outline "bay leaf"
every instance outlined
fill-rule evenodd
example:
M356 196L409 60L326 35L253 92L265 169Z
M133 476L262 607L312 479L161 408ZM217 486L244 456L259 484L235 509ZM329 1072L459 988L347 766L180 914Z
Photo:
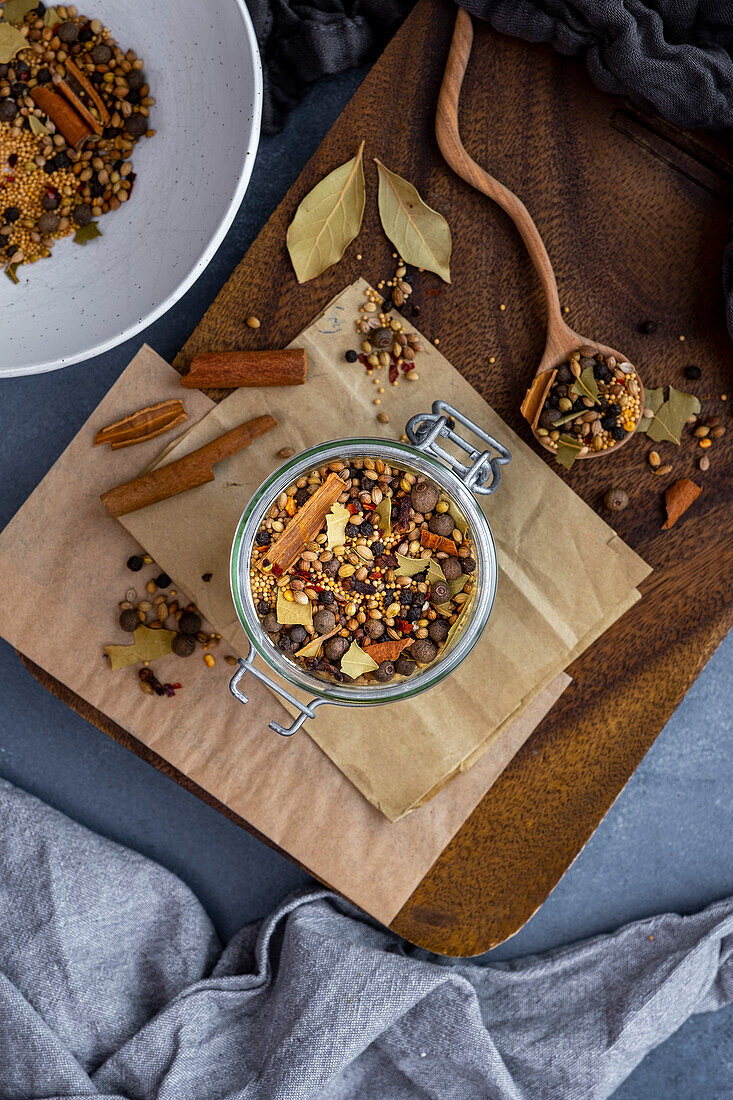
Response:
M445 581L446 579L443 571L437 559L430 557L427 569L426 579L427 583L432 584L436 583L438 581Z
M553 428L557 428L565 424L573 421L584 414L588 410L583 409L578 411L568 413L559 417L552 422Z
M44 14L43 21L45 27L52 27L61 22L61 20L54 6L46 9Z
M355 679L368 672L370 672L378 668L378 664L354 641L342 658L340 664L340 671L353 679Z
M598 404L599 394L598 387L595 378L593 368L589 366L582 371L580 377L575 381L571 387L571 392L581 397L587 397L593 399L594 403Z
M103 235L98 227L98 222L92 221L76 230L73 239L74 243L84 246L91 241Z
M463 628L467 619L465 612L468 606L468 600L466 604L462 605L454 622L450 627L448 634L442 648L441 653L445 652L453 643L456 639L458 634Z
M384 536L388 536L392 533L391 516L391 498L385 496L382 501L378 504L374 510L374 515L380 518L380 531Z
M176 635L175 631L163 629L153 630L142 624L134 631L134 643L127 645L109 645L104 648L110 660L110 665L113 670L123 669L147 661L151 662L172 653L172 641Z
M28 41L10 22L0 22L0 63L7 64L15 57L18 52L28 47Z
M462 512L460 510L455 502L452 500L448 502L449 506L449 513L453 519L454 525L461 533L465 538L468 528L468 523Z
M19 266L19 262L16 261L8 265L5 270L7 277L16 285L20 284L17 274L17 270Z
M649 438L656 442L662 442L669 441L679 445L684 427L687 420L690 416L699 414L701 406L698 398L693 395L680 392L670 385L667 401L659 408L646 431Z
M559 439L557 445L556 459L560 465L569 470L571 468L579 454L582 444L574 437L567 434L562 434Z
M287 231L287 247L299 283L303 283L317 276L340 259L361 228L365 202L365 186L363 166L363 140L355 156L322 179L302 200Z
M3 8L1 9L4 20L11 24L19 24L31 10L37 9L39 5L37 0L7 0Z
M381 222L385 233L405 262L419 268L431 271L440 276L446 283L450 283L451 233L447 222L444 217L424 202L413 184L388 169L382 162L375 158L379 179L378 203Z
M314 632L311 601L306 604L301 604L294 601L289 601L285 598L283 589L279 589L276 608L276 617L279 625L303 625L310 633Z
M351 521L351 515L345 506L337 501L334 503L326 517L327 533L327 549L332 550L337 546L343 545L346 537L345 532L346 525Z
M309 658L317 656L322 645L341 630L341 626L337 625L334 629L325 634L316 636L295 653L295 656L300 657Z
M32 132L35 136L48 135L49 131L36 115L29 115L28 118L29 125Z
M664 402L664 388L660 387L656 389L646 389L644 397L644 410L650 410L653 415L649 417L642 417L637 426L637 431L645 433L652 422L656 413L660 408Z
M444 573L438 561L433 558L410 558L396 552L398 567L395 571L396 575L413 576L426 570L426 579L428 583L434 583L439 580L445 581Z

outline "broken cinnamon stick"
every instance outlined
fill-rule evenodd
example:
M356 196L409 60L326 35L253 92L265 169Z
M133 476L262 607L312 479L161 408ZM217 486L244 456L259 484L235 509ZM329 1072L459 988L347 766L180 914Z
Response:
M453 539L446 538L435 534L424 527L421 532L421 544L428 548L454 556L458 556L458 548Z
M195 357L188 373L181 378L181 385L187 388L208 388L221 387L225 388L299 385L305 383L307 374L307 358L305 350L297 347L270 351L231 351L202 353Z
M530 424L534 431L537 427L540 415L550 388L557 374L557 370L549 370L535 377L525 396L520 408L521 413Z
M102 124L106 126L110 121L110 116L106 106L96 89L86 76L75 64L71 58L67 58L64 64L67 74L77 82L84 92L91 100L99 113Z
M395 661L400 655L402 650L414 643L415 638L411 636L410 637L401 639L391 639L387 641L377 643L364 647L364 652L368 654L371 658L379 664L385 661Z
M198 486L214 480L213 465L237 453L256 439L277 426L277 422L272 416L264 415L243 423L180 459L118 486L102 494L101 499L110 515L118 517L159 502Z
M92 136L93 130L85 120L65 98L47 85L37 85L28 92L34 102L48 117L54 124L70 146L75 149Z
M665 502L667 517L661 529L670 529L694 502L702 492L702 488L688 478L683 478L670 485L665 491Z
M146 441L172 429L187 420L183 404L179 399L172 399L137 411L100 430L94 438L94 446L109 443L112 450L118 449Z
M267 571L268 566L277 575L284 573L298 558L305 548L305 544L312 541L319 532L326 516L337 499L344 491L344 481L335 473L330 473L328 477L309 498L292 518L279 538L269 548L266 556L261 559L259 566Z

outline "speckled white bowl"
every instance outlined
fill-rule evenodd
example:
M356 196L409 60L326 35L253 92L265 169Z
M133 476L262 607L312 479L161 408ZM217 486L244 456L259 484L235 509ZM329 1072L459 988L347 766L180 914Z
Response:
M204 270L225 235L244 196L252 170L259 137L262 93L261 65L254 31L244 0L157 0L154 5L132 0L76 0L80 11L105 21L122 48L134 48L142 58L156 104L150 114L156 137L141 140L132 156L137 177L131 202L99 219L103 237L81 247L68 239L55 244L52 257L18 269L20 284L16 286L0 271L0 377L51 371L109 350L151 323L173 305Z

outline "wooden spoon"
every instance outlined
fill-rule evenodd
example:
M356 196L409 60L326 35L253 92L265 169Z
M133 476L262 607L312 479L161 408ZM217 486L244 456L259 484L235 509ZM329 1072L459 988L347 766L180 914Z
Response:
M566 361L574 350L587 349L589 354L598 352L615 358L618 364L629 364L628 359L620 352L576 333L563 320L555 276L547 251L537 228L526 207L516 195L484 170L469 156L461 141L458 123L458 102L472 47L473 27L470 15L459 7L447 63L439 95L436 117L436 137L444 159L454 171L473 187L485 194L499 205L514 222L530 255L544 290L547 310L547 331L545 348L533 381L521 405L521 411L530 424L537 439L549 452L555 453L548 437L537 436L537 425L542 408L559 366ZM632 432L608 449L580 454L580 458L601 457L613 453L631 438ZM640 419L644 406L644 390L637 371L640 393Z

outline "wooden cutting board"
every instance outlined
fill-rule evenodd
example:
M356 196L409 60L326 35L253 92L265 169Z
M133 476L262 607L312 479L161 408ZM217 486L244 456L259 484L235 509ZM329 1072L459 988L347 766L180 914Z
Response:
M610 519L622 537L655 568L642 601L570 668L574 682L443 853L391 925L412 942L448 955L476 955L510 937L538 908L590 836L733 622L732 431L709 450L711 469L699 474L694 440L662 449L674 475L656 479L645 462L651 444L641 437L604 462L580 464L565 478L592 507L599 507L606 488L625 488L632 504ZM699 394L705 414L718 413L729 429L733 389L731 347L725 330L720 271L733 185L733 154L729 140L680 132L595 89L580 62L493 32L479 24L461 104L461 130L470 154L524 199L545 238L572 327L625 350L649 386L671 383ZM415 183L428 203L448 216L454 239L451 287L428 275L416 277L413 300L421 308L418 323L510 425L531 440L518 406L543 348L542 294L515 231L500 211L454 176L440 159L433 132L435 106L456 10L445 0L421 0L272 216L175 361L182 369L199 350L283 346L301 330L325 301L360 274L373 283L393 273L392 250L377 226L375 167L367 161L368 204L361 236L340 264L304 287L297 285L285 249L285 230L304 193L366 140L366 151ZM244 822L36 668L38 677L81 713L248 829ZM678 476L693 476L705 488L702 497L672 531L662 532L662 489ZM682 368L692 362L703 369L700 382L686 382ZM559 560L554 584L573 585ZM658 322L653 336L637 331L644 319ZM244 322L251 312L263 321L255 333Z

